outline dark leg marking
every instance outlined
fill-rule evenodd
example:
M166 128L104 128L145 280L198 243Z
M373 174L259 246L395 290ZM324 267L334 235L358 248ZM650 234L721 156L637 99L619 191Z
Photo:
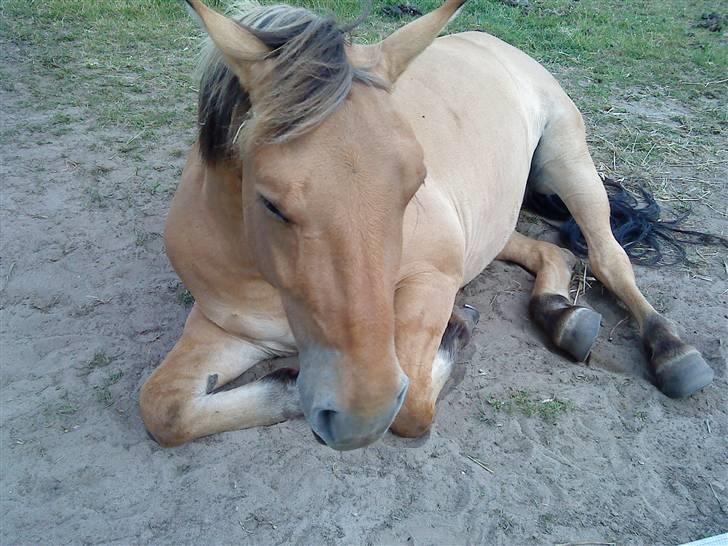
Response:
M286 367L274 371L261 378L260 381L270 384L276 387L267 395L273 398L281 397L289 401L283 413L286 419L291 419L300 417L303 413L298 400L298 392L296 382L300 370L294 368Z
M541 294L531 297L529 309L534 320L550 337L555 345L569 354L580 362L585 361L588 356L597 337L601 321L601 314L585 307L572 305L564 296L553 294Z
M461 309L454 309L449 320L445 331L443 334L439 350L442 351L447 351L454 355L459 350L465 347L471 341L473 331L479 320L480 314L478 310L471 306L466 305Z
M210 374L212 375L208 375L206 389L206 394L210 394L214 391L218 381L218 374Z
M261 380L272 381L277 381L287 383L295 382L299 374L299 370L294 368L289 367L285 367L274 371L268 374L261 378Z
M688 396L700 390L712 382L714 373L695 348L685 343L680 339L674 326L666 319L657 313L647 318L643 329L643 341L658 388L669 397L676 398Z

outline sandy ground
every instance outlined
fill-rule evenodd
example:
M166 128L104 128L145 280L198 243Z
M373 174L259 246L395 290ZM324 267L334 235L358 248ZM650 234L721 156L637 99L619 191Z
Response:
M0 246L1 419L0 540L3 544L289 544L550 544L591 541L625 544L676 544L728 530L728 396L726 369L728 333L727 276L720 258L711 258L698 278L681 268L637 269L638 280L656 306L678 322L717 373L714 385L688 400L668 400L650 384L636 335L623 310L596 285L584 299L604 316L602 333L588 365L574 364L551 349L526 316L531 277L516 266L495 263L464 290L461 299L480 308L483 317L473 341L439 403L435 426L427 438L409 442L390 435L367 449L341 454L316 444L304 420L220 435L167 451L148 440L137 411L139 388L179 336L187 312L182 287L167 261L160 232L192 132L182 136L171 131L144 149L144 169L136 168L122 150L135 135L77 120L69 133L54 131L49 112L34 110L18 89L0 91L3 129L16 129L0 146L2 236ZM725 218L703 206L699 226L726 233ZM564 400L564 409L552 421L539 410L543 399ZM16 66L20 53L3 43L3 66ZM728 194L725 188L711 196L713 207L723 211ZM523 223L522 228L537 234L544 225ZM725 182L726 172L716 167L709 175ZM467 457L479 459L489 472Z

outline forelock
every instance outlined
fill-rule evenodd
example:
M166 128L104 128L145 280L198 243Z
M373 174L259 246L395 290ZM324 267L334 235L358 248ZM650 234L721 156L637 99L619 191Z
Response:
M225 65L221 53L209 44L201 62L202 73L200 86L199 113L201 151L205 160L213 162L225 157L234 157L238 152L238 143L259 144L283 142L304 134L317 126L340 106L349 94L354 80L384 88L384 83L366 70L352 66L346 54L346 36L333 18L319 16L306 9L284 5L264 6L244 4L240 15L233 18L270 48L271 71L260 89L256 89L256 104L253 113L248 95L233 72Z

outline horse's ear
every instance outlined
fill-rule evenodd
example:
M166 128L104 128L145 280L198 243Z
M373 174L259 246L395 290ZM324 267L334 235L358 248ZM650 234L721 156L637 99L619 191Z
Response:
M249 31L231 19L209 8L201 0L184 0L191 12L199 20L217 48L222 52L226 63L237 76L243 86L249 94L253 95L255 83L262 70L262 62L271 50Z
M380 58L376 69L389 83L394 83L413 59L421 53L437 36L467 0L445 0L443 5L401 28L386 38L378 44L368 47L380 49Z

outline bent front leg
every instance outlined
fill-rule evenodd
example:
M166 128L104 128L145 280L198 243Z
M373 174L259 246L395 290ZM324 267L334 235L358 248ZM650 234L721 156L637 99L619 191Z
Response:
M193 307L180 339L161 364L143 385L140 396L140 409L142 418L149 432L157 442L164 446L174 446L204 436L220 432L277 423L301 414L295 382L297 371L289 369L279 370L257 381L233 389L222 391L217 390L262 360L271 356L263 349L223 330L206 318L197 308Z
M478 319L478 312L471 308L467 308L458 313L453 313L453 303L460 284L456 280L439 273L429 273L408 279L404 285L398 288L395 296L396 348L401 367L410 380L409 389L404 403L391 427L392 431L400 436L411 437L421 436L429 429L433 420L436 400L451 372L457 350L469 341L472 330Z

